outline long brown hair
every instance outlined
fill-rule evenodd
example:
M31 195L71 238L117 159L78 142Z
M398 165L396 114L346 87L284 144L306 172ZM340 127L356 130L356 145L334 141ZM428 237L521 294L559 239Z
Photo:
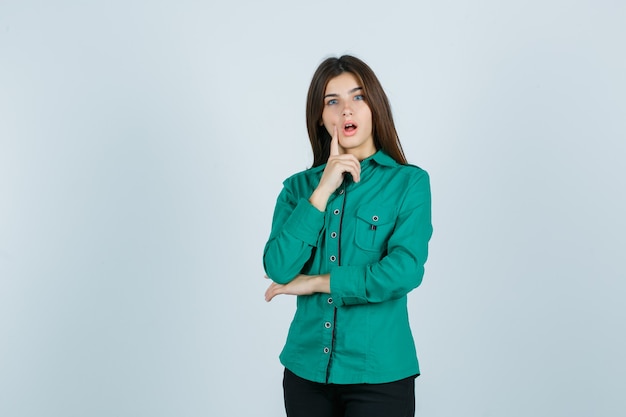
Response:
M344 55L338 58L328 58L321 63L314 74L307 94L306 117L307 129L314 157L313 167L326 163L329 157L331 136L321 123L321 119L324 106L324 95L328 82L333 78L347 72L355 76L363 88L365 99L372 113L372 132L375 146L377 150L382 149L400 164L406 164L407 161L400 143L393 119L390 105L387 97L379 81L373 71L366 63L355 57L348 55Z

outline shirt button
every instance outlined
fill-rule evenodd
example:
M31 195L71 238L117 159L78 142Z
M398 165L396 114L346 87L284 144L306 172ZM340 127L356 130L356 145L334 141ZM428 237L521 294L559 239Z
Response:
M375 214L372 218L373 221L377 222L379 219L380 218L376 215Z
M327 347L326 346L323 350L325 354L328 354L330 351L331 350Z
M336 232L332 232L331 234L331 238L335 238L337 237L337 233Z
M339 192L340 195L344 194L344 190L342 188Z
M333 212L334 215L338 215L340 212L340 210L339 209L335 209Z
M331 298L330 296L327 300L328 304L332 304L333 302L332 296Z
M329 329L331 327L331 323L329 322L327 322L324 324L325 328Z
M330 261L333 262L337 261L336 260L336 256L332 255L330 257Z

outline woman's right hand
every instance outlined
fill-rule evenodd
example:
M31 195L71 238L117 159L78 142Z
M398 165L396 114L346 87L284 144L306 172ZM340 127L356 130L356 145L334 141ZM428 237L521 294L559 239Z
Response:
M324 212L329 196L342 184L344 177L344 173L350 173L355 182L359 182L361 168L359 160L353 155L348 153L341 153L338 138L338 131L336 125L333 130L333 133L330 145L330 154L318 186L311 196L309 202L319 210Z

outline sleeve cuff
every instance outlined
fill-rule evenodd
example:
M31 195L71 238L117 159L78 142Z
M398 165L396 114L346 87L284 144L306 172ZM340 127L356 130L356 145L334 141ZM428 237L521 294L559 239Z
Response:
M318 237L324 225L324 221L325 213L318 210L307 200L303 198L299 200L297 205L284 226L284 230L293 236L311 246L317 246Z
M366 297L365 280L365 270L366 266L340 266L332 270L330 276L330 288L332 298L340 305L344 306L364 304L368 302Z

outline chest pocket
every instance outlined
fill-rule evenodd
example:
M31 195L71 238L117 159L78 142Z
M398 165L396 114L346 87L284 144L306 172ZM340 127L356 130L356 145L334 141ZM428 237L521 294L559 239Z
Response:
M395 223L395 210L377 205L363 205L357 209L357 214L355 236L355 242L357 246L363 250L381 252L386 251L387 242L393 230Z

